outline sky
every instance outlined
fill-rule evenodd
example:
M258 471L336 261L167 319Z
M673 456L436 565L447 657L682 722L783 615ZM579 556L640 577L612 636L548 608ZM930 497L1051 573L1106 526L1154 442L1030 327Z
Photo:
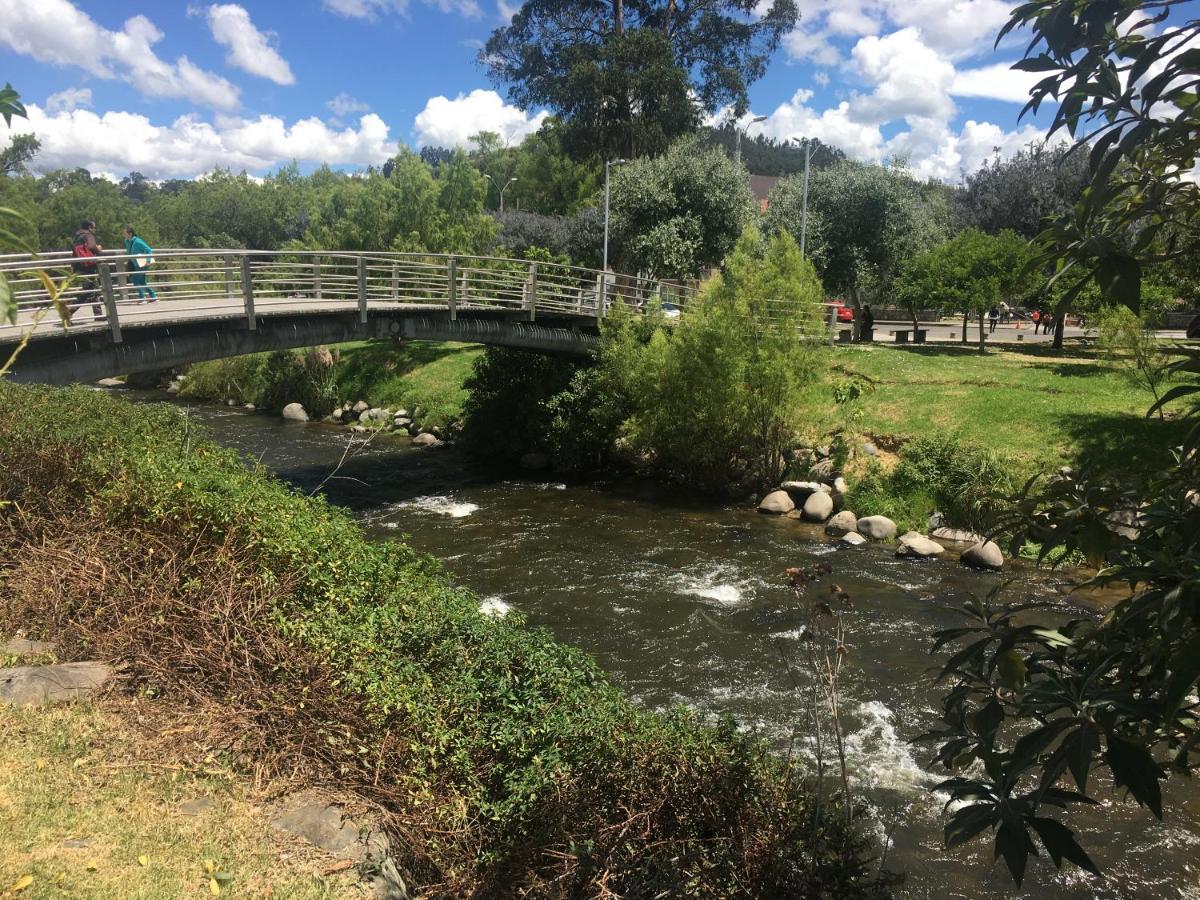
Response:
M546 111L516 108L488 79L476 56L485 38L519 8L519 0L245 0L239 3L51 0L0 0L0 82L11 81L27 105L28 120L13 119L12 131L36 133L42 145L35 170L82 166L117 179L134 170L152 179L199 176L217 166L261 175L295 159L304 170L323 163L352 169L385 162L401 146L464 146L480 130L495 131L513 145L538 128ZM1002 0L798 0L802 21L782 42L764 77L750 88L751 116L769 117L746 128L778 139L813 135L864 162L903 158L916 174L955 183L996 153L1006 156L1044 136L1044 122L1017 119L1034 77L1009 69L1024 47L1020 38L992 48L1012 4ZM0 142L10 134L0 120Z

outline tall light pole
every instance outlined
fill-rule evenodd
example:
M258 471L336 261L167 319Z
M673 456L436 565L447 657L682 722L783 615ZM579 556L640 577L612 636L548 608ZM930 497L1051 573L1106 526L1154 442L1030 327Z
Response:
M807 138L793 139L805 150L804 170L802 184L802 214L800 244L800 251L803 258L805 254L807 217L807 202L810 158L812 142Z
M610 214L610 180L611 166L625 163L626 159L606 160L605 165L604 220L603 235L603 257L600 295L597 299L597 307L598 315L603 315L603 310L605 295L607 291L608 265L609 226Z
M507 188L517 181L517 177L511 177L499 191L499 198L500 202L499 211L502 214L504 210L504 193Z
M748 128L753 124L760 123L767 120L768 116L763 116L753 117L745 126L736 129L735 154L735 161L741 163L741 145L743 133L748 131Z

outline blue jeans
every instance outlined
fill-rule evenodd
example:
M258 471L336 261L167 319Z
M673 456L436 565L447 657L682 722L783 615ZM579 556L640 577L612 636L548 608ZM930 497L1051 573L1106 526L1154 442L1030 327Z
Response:
M130 282L136 287L139 300L143 300L147 293L152 301L157 299L155 291L147 285L147 276L144 271L135 272L130 275Z

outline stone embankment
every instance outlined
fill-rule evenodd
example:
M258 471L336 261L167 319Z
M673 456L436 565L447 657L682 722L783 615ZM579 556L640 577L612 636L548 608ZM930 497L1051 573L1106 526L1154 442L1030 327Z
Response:
M356 402L345 401L335 408L331 414L320 420L325 423L342 425L355 433L401 433L410 436L414 446L426 448L440 447L453 440L460 429L459 423L453 422L445 426L436 425L424 426L419 422L423 411L418 407L411 411L401 408L372 407L366 401L360 400ZM280 416L287 421L308 422L311 418L301 403L289 403L283 409Z
M828 451L812 450L807 480L785 481L762 498L758 506L759 513L797 519L816 524L824 524L825 534L846 546L858 546L871 542L896 542L896 557L917 559L944 558L947 551L946 543L970 545L959 552L959 563L975 569L997 571L1004 566L1004 555L995 543L973 532L947 527L942 523L940 514L935 513L930 520L930 536L910 530L897 538L898 528L894 521L883 515L860 515L843 507L848 488L846 482L837 472Z

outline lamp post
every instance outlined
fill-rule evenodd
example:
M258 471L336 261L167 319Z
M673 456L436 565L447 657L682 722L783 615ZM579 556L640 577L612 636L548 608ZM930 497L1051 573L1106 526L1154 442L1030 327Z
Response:
M768 116L763 116L753 117L745 126L736 130L735 153L735 161L741 163L741 145L743 133L748 131L748 128L753 124L760 123L767 120Z
M610 214L610 181L611 167L626 162L624 158L613 160L605 160L604 220L603 235L603 257L600 295L597 299L597 305L598 315L603 315L603 308L605 296L607 289L608 267L609 224Z
M800 244L801 257L805 256L807 216L807 202L810 158L812 142L807 138L793 139L805 150L804 170L802 184L802 214Z
M503 214L504 208L504 191L513 183L517 181L517 177L511 177L499 190L499 212ZM495 184L493 178L484 172L483 176L490 184Z

